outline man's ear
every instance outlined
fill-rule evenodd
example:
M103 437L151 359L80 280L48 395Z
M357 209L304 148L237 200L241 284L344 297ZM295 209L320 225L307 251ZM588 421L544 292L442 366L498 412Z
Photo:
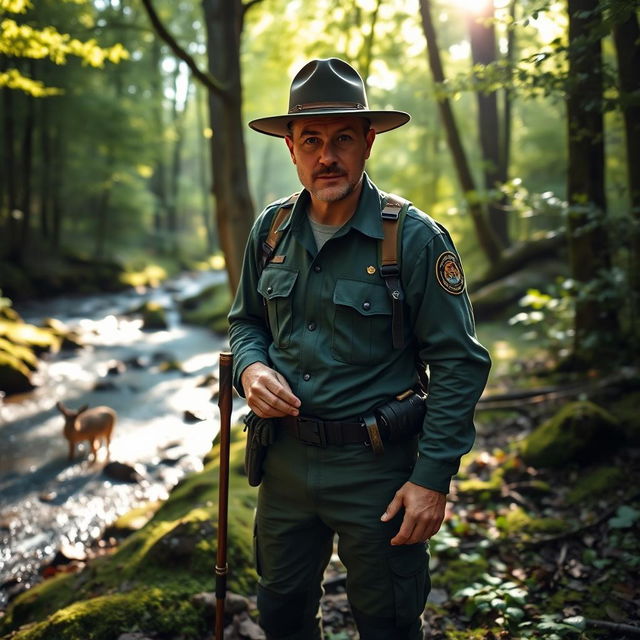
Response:
M287 145L292 161L295 166L296 162L296 161L293 149L294 149L293 138L289 135L288 135L284 138Z
M372 126L366 133L366 144L365 159L369 159L371 151L376 135L375 131Z

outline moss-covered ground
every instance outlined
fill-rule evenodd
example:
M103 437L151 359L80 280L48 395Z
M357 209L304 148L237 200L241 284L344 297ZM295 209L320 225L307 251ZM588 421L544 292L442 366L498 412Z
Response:
M218 480L219 468L218 446L214 446L202 472L189 476L174 488L168 500L157 509L145 525L124 539L115 552L92 560L84 570L76 574L62 574L47 580L13 600L0 624L0 633L3 640L111 640L126 632L139 631L174 640L197 640L211 630L212 622L192 598L196 593L214 591L214 571L217 543ZM231 449L228 539L229 590L248 595L254 593L256 576L252 568L253 511L257 492L249 486L242 472L245 438L240 428L234 428ZM124 530L129 529L129 519L123 518L119 524ZM138 518L143 514L138 510L131 517Z

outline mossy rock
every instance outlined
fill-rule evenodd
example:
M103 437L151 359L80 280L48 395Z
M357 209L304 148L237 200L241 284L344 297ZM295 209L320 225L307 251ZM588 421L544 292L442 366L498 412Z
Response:
M17 345L4 338L0 337L0 390L8 394L12 394L21 393L32 390L34 386L31 381L31 376L37 365L37 358L33 352L29 347L22 345Z
M166 311L159 303L151 301L147 301L140 307L139 312L141 313L143 321L143 328L146 330L164 330L168 328L168 324L166 315Z
M622 397L612 403L610 408L612 413L619 420L621 430L629 443L635 445L640 444L640 391L637 390L632 392L627 393Z
M82 342L78 333L72 330L64 323L58 319L54 318L46 318L42 323L42 328L51 331L60 341L60 350L71 350L83 347Z
M185 323L208 327L218 333L226 333L228 326L227 317L232 301L231 292L227 283L222 283L208 287L197 295L184 300L181 305L182 318Z
M604 497L608 497L620 487L624 486L629 478L629 471L620 467L608 466L593 468L578 477L574 483L567 497L567 503L578 505L587 502L595 502Z
M558 518L545 518L533 517L520 507L516 507L496 519L496 526L502 533L504 537L510 537L513 533L525 537L529 537L533 534L556 534L567 530L570 527L566 521Z
M76 640L80 638L95 640L111 640L126 632L136 631L184 640L198 640L212 627L210 617L192 596L197 593L213 591L217 541L217 520L219 457L217 444L202 472L190 475L178 484L144 527L128 536L114 554L93 560L79 574L63 574L47 580L13 600L0 624L0 640ZM246 596L255 593L256 575L252 565L253 517L257 492L238 471L244 454L245 436L239 426L232 431L228 534L229 590Z
M60 340L50 329L38 327L34 325L20 321L16 322L11 320L0 319L0 336L14 344L28 346L37 352L56 351L60 348Z
M566 404L558 413L535 429L520 445L520 450L523 460L528 464L541 468L560 468L567 464L595 460L610 452L622 442L619 423L613 415L590 401L580 401Z

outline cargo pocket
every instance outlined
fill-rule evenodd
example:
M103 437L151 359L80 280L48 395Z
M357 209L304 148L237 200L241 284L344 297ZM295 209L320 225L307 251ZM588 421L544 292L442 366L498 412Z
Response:
M431 585L428 567L428 553L424 544L394 547L389 557L396 615L396 624L401 627L412 623L421 615L424 610Z
M382 358L392 347L391 320L391 303L385 286L350 280L341 279L336 281L333 297L333 302L335 306L332 342L332 353L336 360L351 364L369 364Z
M267 267L263 272L258 283L258 290L265 300L267 309L270 328L274 344L279 348L287 348L291 337L292 327L292 292L299 272L281 268Z

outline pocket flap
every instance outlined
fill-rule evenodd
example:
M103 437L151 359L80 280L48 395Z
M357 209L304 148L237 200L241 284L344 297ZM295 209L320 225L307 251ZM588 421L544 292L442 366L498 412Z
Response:
M294 271L282 268L266 268L263 272L258 283L257 289L262 296L268 300L276 298L287 297L290 295L298 276L298 271Z
M351 308L364 316L381 315L391 315L391 304L386 287L369 283L357 281L341 279L336 281L333 297L333 302L337 305L346 306Z

